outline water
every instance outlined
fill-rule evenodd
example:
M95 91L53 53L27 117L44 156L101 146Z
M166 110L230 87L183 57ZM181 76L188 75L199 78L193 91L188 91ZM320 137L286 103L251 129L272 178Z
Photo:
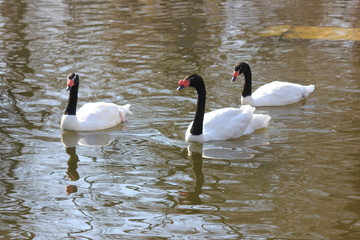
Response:
M1 151L1 239L360 239L359 135L360 131L360 86L360 42L261 36L261 30L279 25L345 28L359 28L360 1L230 1L119 1L1 0L0 5ZM253 71L254 89L270 81L277 80L316 85L316 89L306 101L284 107L257 108L257 112L271 115L272 121L268 128L238 139L201 144L190 144L184 141L185 130L193 117L196 102L194 90L176 91L177 81L190 73L199 73L207 83L207 110L239 105L243 81L230 84L233 67L240 60L249 62ZM92 133L78 133L59 130L59 123L68 98L65 88L67 74L74 71L81 75L79 106L89 101L106 101L122 104L130 103L134 113L127 123L109 130Z

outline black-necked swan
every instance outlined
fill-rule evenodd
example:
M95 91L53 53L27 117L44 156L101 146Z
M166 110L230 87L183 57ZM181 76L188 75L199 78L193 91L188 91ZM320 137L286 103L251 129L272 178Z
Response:
M265 128L271 118L267 115L258 114L254 114L255 108L248 105L237 108L224 108L205 113L206 91L204 82L201 76L196 74L192 74L179 81L177 90L180 90L189 86L195 88L198 94L197 105L194 121L189 126L186 132L185 139L186 141L205 142L212 140L226 140L240 137L245 134L249 134L258 129Z
M246 62L241 62L236 64L231 81L234 82L239 75L243 73L245 78L245 82L242 94L241 101L242 104L248 104L252 106L281 106L291 104L299 101L306 98L310 93L314 91L315 87L314 85L305 86L298 84L286 82L276 81L263 85L252 93L252 76L250 67Z
M94 131L101 130L113 127L123 122L127 121L126 114L133 114L129 109L131 104L127 104L122 106L112 103L101 102L87 103L82 106L78 111L76 111L78 95L79 81L79 75L75 73L70 73L67 78L67 90L70 91L68 103L65 111L62 117L61 124L61 129L80 131Z

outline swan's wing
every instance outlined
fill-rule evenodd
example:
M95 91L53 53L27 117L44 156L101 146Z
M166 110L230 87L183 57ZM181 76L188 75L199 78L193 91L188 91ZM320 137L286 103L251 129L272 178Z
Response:
M80 121L91 120L96 120L103 119L101 120L111 119L115 118L116 115L118 115L118 108L116 104L101 102L96 102L94 103L87 103L82 106L76 113L77 116Z
M205 141L214 140L224 140L228 139L237 138L244 134L248 126L252 119L253 113L256 108L246 105L239 108L224 108L213 111L205 114L204 118L203 133Z
M78 110L76 114L82 128L84 128L84 131L91 130L98 130L112 127L117 125L121 122L120 113L119 115L118 105L112 103L97 102L93 103L86 103Z
M275 81L264 85L257 89L252 95L253 100L255 106L279 106L294 103L303 99L309 95L314 89L314 85L305 86L298 84L286 82Z

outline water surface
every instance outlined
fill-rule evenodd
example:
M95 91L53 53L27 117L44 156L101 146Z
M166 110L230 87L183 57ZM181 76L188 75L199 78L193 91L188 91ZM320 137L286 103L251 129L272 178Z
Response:
M351 40L304 39L260 35L264 30L272 26L307 26L312 28L359 29L360 4L358 0L304 1L202 1L186 2L174 0L133 1L1 0L0 5L0 67L1 169L1 234L3 239L360 239L359 135L360 131L360 64L360 42ZM272 116L269 127L238 139L200 144L191 144L184 141L185 130L193 118L196 101L195 91L188 89L176 93L177 81L195 71L205 79L207 88L207 111L228 106L239 106L243 80L230 84L233 67L237 61L247 61L252 67L254 89L273 80L289 81L306 85L315 83L316 89L307 100L284 107L262 107L255 111ZM66 77L71 71L80 74L79 106L90 101L106 101L121 104L131 103L134 115L129 116L129 122L107 130L91 133L77 133L58 129L68 96L65 90Z

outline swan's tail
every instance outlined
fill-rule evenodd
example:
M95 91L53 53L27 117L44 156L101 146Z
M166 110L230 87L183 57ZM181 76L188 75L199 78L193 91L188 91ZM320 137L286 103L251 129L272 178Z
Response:
M130 108L131 104L128 104L124 105L118 106L119 114L122 122L126 122L128 121L126 117L127 114L133 114L130 110Z
M259 114L253 114L253 115L252 119L250 123L246 129L244 133L245 134L249 134L255 131L256 130L260 129L265 128L267 127L271 118L269 115Z
M304 93L304 97L303 95L304 98L308 96L309 94L315 90L315 86L313 85L307 85L309 86L305 86L306 91Z

